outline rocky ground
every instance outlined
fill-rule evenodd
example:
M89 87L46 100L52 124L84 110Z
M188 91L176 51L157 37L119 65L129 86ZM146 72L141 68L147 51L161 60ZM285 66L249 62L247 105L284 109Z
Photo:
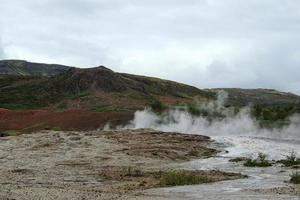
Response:
M211 141L208 137L196 135L189 135L174 133L164 133L151 130L124 130L120 131L101 131L79 132L46 131L30 134L0 138L0 199L92 199L160 199L160 197L145 196L143 189L159 187L160 174L171 169L172 164L196 158L210 157L216 154L216 150L207 147ZM240 174L227 173L218 171L194 171L195 175L202 176L212 181L217 181L240 178Z
M284 187L277 187L266 189L256 189L252 191L260 193L265 194L270 194L287 195L292 195L299 196L300 199L300 185L294 185L290 184Z

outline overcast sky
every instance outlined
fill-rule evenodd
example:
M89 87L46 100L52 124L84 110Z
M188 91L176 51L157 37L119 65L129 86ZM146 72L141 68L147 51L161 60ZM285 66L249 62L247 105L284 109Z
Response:
M39 62L64 64L81 67L89 67L104 65L116 71L154 76L174 80L203 88L219 87L270 88L294 92L300 95L300 0L145 0L1 0L0 7L0 59L22 59Z

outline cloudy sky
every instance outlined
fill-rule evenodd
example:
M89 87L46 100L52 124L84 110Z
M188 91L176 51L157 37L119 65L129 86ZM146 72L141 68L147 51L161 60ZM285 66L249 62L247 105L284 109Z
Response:
M0 59L22 59L39 62L64 64L81 67L88 67L104 65L116 71L161 77L186 83L202 88L220 87L271 88L294 92L300 94L300 0L294 0L183 0L14 0L1 0L0 9Z

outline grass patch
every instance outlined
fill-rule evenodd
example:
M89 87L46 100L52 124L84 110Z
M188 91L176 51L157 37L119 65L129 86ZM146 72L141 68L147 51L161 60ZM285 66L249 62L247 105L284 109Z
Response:
M298 172L296 172L291 175L290 183L296 184L300 184L300 173Z
M148 105L150 107L154 110L163 110L165 108L165 104L164 106L163 103L157 99L154 98L154 99L149 102Z
M160 180L160 185L163 186L176 186L189 185L193 185L203 183L207 183L212 181L207 177L205 176L199 176L192 172L181 170L174 170L176 171L171 171L162 173Z
M243 157L236 157L238 158L233 158L228 161L230 162L240 162L248 160L247 158Z
M127 183L135 189L145 189L161 187L167 187L187 185L192 185L208 183L227 180L233 180L243 178L247 178L247 176L237 173L231 173L213 170L207 171L193 171L185 170L159 171L153 171L149 170L143 171L141 166L125 166L121 167L115 166L111 166L109 167L105 167L101 170L99 175L107 180L113 180L122 182ZM126 191L128 188L126 185Z
M289 167L297 165L300 165L300 158L298 157L297 156L295 152L291 152L289 156L288 154L285 159L277 161L279 162L277 163L282 163L284 166Z
M55 131L60 131L63 130L59 127L53 127L52 130Z
M262 153L259 153L258 157L255 159L247 159L245 163L244 162L244 166L249 167L268 167L272 166L272 163L270 161L266 160L266 155Z
M92 109L97 112L130 112L134 111L133 109L121 108L111 106L107 105L108 106L97 106L96 108Z
M81 91L83 92L80 92L76 94L71 94L64 98L68 99L71 99L72 100L84 97L89 95L89 92L85 91Z
M17 130L5 130L7 131L0 132L0 137L17 136L19 133Z

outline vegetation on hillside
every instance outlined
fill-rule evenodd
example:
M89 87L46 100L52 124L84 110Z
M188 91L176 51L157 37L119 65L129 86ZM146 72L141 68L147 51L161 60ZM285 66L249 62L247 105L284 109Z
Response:
M62 73L63 72L69 69L71 67L61 65L53 64L34 63L21 60L4 60L0 61L0 75L9 75L30 76L51 76Z
M113 110L117 111L121 109L130 110L148 106L157 111L162 111L172 104L172 108L186 110L193 115L198 116L203 116L209 119L221 119L225 117L223 110L209 110L204 107L202 103L216 99L219 89L213 90L201 90L197 88L176 82L155 78L114 72L107 68L102 66L94 68L85 69L81 69L58 65L51 65L14 60L0 61L0 107L11 109L27 109L48 107L52 107L62 110L67 109L72 102L81 107L100 112L109 110ZM235 89L221 89L228 92L228 99L225 103L226 112L230 111L232 115L236 114L243 105L254 105L251 109L251 115L260 122L261 126L268 126L274 123L281 125L286 125L288 117L296 113L300 113L300 97L293 94L264 89L248 90L233 88ZM160 100L162 96L167 97L167 100ZM179 104L174 106L175 101ZM198 101L201 103L191 103Z
M138 103L145 106L149 102L150 106L156 109L161 109L165 106L153 96L168 96L175 99L182 99L182 101L191 100L198 95L202 96L210 99L209 95L196 88L182 84L164 80L146 77L141 77L134 75L116 73L104 67L99 67L87 69L78 69L72 68L60 74L50 77L19 76L11 75L5 75L0 78L0 107L11 109L26 109L47 107L55 105L59 109L65 109L68 105L68 101L78 101L83 102L86 107L93 110L98 109L101 105L98 103L93 106L95 101L89 103L90 99L98 99L97 101L114 108L131 109L125 105Z
M228 94L228 98L225 103L229 106L240 106L240 107L252 105L267 106L277 106L275 105L282 106L287 106L291 105L296 106L300 106L300 101L299 96L296 95L291 93L278 91L277 90L269 89L251 89L231 88L222 88L218 89L213 89L208 91L212 91L216 92L220 91L224 91Z
M80 91L77 93L71 92L73 91L64 90L60 87L56 87L56 83L53 81L49 81L49 78L33 77L14 77L8 76L0 79L0 107L10 109L26 109L39 108L46 107L50 105L58 102L62 102L69 99L75 99L87 95L87 91ZM9 86L5 86L1 87L6 81L10 83Z
M162 103L162 102L157 99L156 100L155 98L151 100L148 104L148 106L152 109L156 111L161 111L167 107Z
M255 106L248 106L249 110L248 115L258 122L261 127L269 128L280 127L290 124L290 117L296 114L300 114L300 106L294 105L281 105L267 106L257 105ZM176 109L186 111L192 115L197 117L201 116L209 120L221 120L227 117L232 117L239 113L243 107L235 106L225 106L220 109L217 109L216 106L207 106L207 103L196 103L192 104L188 104L170 107L173 109Z

